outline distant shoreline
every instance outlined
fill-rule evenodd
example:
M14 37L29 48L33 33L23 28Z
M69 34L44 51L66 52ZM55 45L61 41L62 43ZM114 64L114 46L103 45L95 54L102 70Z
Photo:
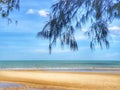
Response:
M29 70L42 71L47 71L60 72L96 72L100 73L98 72L103 73L115 73L120 74L120 68L2 68L1 70L0 68L1 71L8 70L22 70L20 71L25 70Z
M61 60L63 61L57 60L47 60L43 61L45 60L37 61L34 60L30 61L0 61L0 70L31 70L46 71L62 72L93 72L108 73L115 73L120 74L120 61L83 61L69 60L71 61L67 60Z

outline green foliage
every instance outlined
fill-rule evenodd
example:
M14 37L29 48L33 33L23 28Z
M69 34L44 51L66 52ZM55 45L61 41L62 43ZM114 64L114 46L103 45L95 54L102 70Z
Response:
M109 43L107 38L108 36L108 24L109 24L115 19L119 19L120 17L120 0L60 0L52 6L52 12L50 13L49 20L45 26L44 27L42 31L38 33L38 36L40 36L46 39L49 39L50 41L49 46L50 52L52 47L56 42L59 38L62 46L67 45L72 49L70 50L77 50L78 48L78 46L76 40L74 36L75 31L79 29L90 21L91 24L88 31L86 32L87 34L90 38L91 39L90 46L93 49L97 43L99 45L102 47L104 43L108 49L109 45Z
M11 18L9 18L10 11L11 13L14 9L18 9L19 11L19 0L0 0L0 13L2 18L7 18L8 20L8 22L12 22Z

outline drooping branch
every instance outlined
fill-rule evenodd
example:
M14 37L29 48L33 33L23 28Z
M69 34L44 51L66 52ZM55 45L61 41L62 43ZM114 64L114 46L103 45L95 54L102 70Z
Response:
M52 6L52 12L50 13L50 17L48 22L45 26L42 31L38 33L38 37L39 36L46 38L50 40L50 44L49 45L51 50L52 44L53 46L55 42L56 44L57 39L60 39L61 43L61 45L67 45L73 50L77 50L78 48L76 40L74 36L74 33L78 28L81 29L81 27L89 22L91 23L87 32L91 39L90 46L92 49L97 44L101 46L102 47L104 43L108 49L109 45L108 38L108 24L112 22L115 18L120 18L120 0L60 0Z
M0 0L0 13L2 18L7 18L9 23L10 22L12 21L10 17L9 16L10 12L11 12L16 9L19 10L20 9L19 4L19 0Z

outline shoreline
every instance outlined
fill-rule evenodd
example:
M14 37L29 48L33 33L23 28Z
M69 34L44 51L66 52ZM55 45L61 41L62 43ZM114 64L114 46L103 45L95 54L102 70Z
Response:
M72 73L77 72L79 72L77 73L82 72L86 72L99 73L109 73L113 74L111 73L120 74L120 68L5 68L7 69L4 68L2 69L0 69L0 71L8 71L6 70L11 71L34 71L32 70L37 71L43 71L56 72L74 72Z
M48 71L30 70L0 70L0 82L12 82L20 84L22 84L27 88L39 88L38 90L42 88L43 89L51 90L52 87L52 90L98 90L96 89L105 90L120 90L120 74L110 73L106 73L88 72L64 72ZM11 90L15 90L13 89L8 89ZM22 90L26 90L24 89L19 89ZM18 88L17 90L19 90Z

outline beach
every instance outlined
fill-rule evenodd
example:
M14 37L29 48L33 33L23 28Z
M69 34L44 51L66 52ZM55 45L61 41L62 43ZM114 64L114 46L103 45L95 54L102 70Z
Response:
M13 87L9 87L5 89L6 90L32 90L30 89L28 88L35 88L33 90L120 90L120 74L107 73L89 72L65 72L49 71L31 70L0 70L0 82L12 82L23 85L23 86L17 88L17 89ZM0 90L4 90L3 88L0 88Z

